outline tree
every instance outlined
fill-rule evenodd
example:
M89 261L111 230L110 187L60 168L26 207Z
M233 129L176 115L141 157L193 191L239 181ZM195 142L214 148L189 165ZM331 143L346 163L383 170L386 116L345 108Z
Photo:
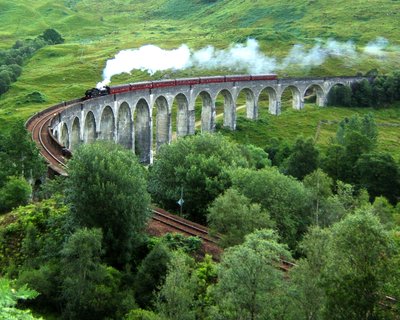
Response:
M379 153L369 153L361 155L356 164L355 169L358 174L358 181L360 186L366 188L370 194L371 200L378 196L384 196L393 204L398 202L400 194L399 192L400 188L400 177L399 168L393 157L387 153Z
M243 145L242 144L238 147L240 147L242 155L244 156L249 164L249 166L254 168L257 169L261 169L265 167L267 167L271 165L271 161L269 159L269 155L262 149L251 144L247 144Z
M305 188L302 183L291 177L283 175L275 168L266 168L261 170L256 171L248 169L238 169L231 171L232 183L234 188L251 200L254 203L259 203L263 210L267 210L275 223L283 242L287 243L290 247L295 248L300 235L305 232L307 226L311 221L312 217L311 206L311 199L309 193Z
M362 154L370 152L376 147L378 132L376 124L372 114L370 113L361 118L358 116L352 116L351 118L347 118L340 122L337 130L336 137L328 147L323 163L323 169L334 179L343 181L355 184L358 183L358 176L355 167L357 161L361 156Z
M59 33L54 29L46 29L43 33L41 37L48 43L51 44L59 44L64 43L64 39L62 37L60 33Z
M319 162L319 151L315 146L314 142L312 138L305 139L301 138L298 138L295 143L287 160L286 169L286 173L300 180L301 180L308 174L317 169Z
M211 319L271 319L284 318L286 302L281 298L284 292L285 282L283 278L283 273L277 267L282 256L287 259L291 256L285 246L279 243L277 235L271 230L262 229L246 236L246 240L243 244L228 248L223 254L218 274L218 281L213 292L216 305L211 311Z
M326 266L327 256L328 251L327 247L331 238L330 228L322 229L318 227L314 227L309 229L300 244L301 251L304 256L296 262L296 266L291 269L289 273L293 285L295 306L298 311L296 319L307 319L312 320L317 319L321 319L324 307L326 303L326 296L322 285L323 279L323 273Z
M36 291L30 289L25 285L19 288L15 288L15 284L11 281L4 278L0 278L0 319L15 320L33 320L37 319L39 320L43 318L34 317L29 309L25 310L17 309L16 306L18 300L24 300L36 298L38 294Z
M352 91L352 106L363 107L370 107L371 105L371 101L373 100L371 83L367 80L363 80L360 82L356 82L352 83L351 87Z
M120 305L121 298L119 285L120 279L120 274L114 269L102 264L100 258L102 254L101 241L102 235L100 229L78 229L67 241L62 251L62 266L61 275L63 280L61 285L62 297L65 303L64 317L68 319L97 319L106 318L115 315L117 307Z
M178 210L177 202L180 198L183 190L184 206L184 211L192 220L204 223L207 208L216 197L229 187L231 183L227 171L231 168L248 166L248 163L241 153L241 150L238 145L228 140L220 134L202 134L186 137L178 140L169 145L163 145L157 153L157 157L153 165L149 171L149 190L153 199L163 207L172 210Z
M0 190L0 213L10 211L15 208L21 205L26 205L30 198L32 193L32 189L30 185L24 178L18 177L13 176L8 178L8 180L4 186Z
M5 70L1 70L3 71L0 71L0 94L2 94L8 91L9 88L11 83L11 78L9 72Z
M328 97L328 105L331 106L343 106L347 107L351 106L351 102L352 92L351 88L349 86L337 85L332 88L329 92Z
M313 199L313 207L315 214L315 224L319 225L321 211L323 211L327 205L327 199L333 195L332 189L333 183L332 179L320 169L318 169L306 176L303 181L304 186L310 191Z
M389 202L385 197L376 197L372 205L372 213L378 217L381 224L385 226L387 230L391 230L394 229L395 225L395 217L396 211L395 209Z
M267 211L263 210L259 204L251 203L249 199L234 189L229 189L223 194L216 198L210 207L208 211L207 219L209 227L212 233L221 233L221 238L220 243L223 247L227 247L242 243L245 236L257 229L270 228L274 225L273 224Z
M131 310L128 315L125 316L124 320L165 320L163 319L155 313L151 311L140 309L133 309L135 310Z
M164 244L157 244L144 259L139 266L135 279L135 294L136 300L140 307L145 308L151 307L155 299L155 294L164 281L167 270L167 266L171 258L171 254Z
M324 272L324 280L323 287L325 291L327 300L325 311L328 318L333 319L374 319L380 309L379 303L384 295L382 288L387 279L391 253L391 242L387 233L376 217L372 215L371 210L367 208L357 211L354 215L349 215L343 220L332 227L332 236L327 249L328 255L326 268Z
M33 142L22 121L16 121L11 127L10 132L6 133L0 133L0 187L5 183L8 176L22 176L28 179L39 179L44 173L46 168L43 159L39 154L39 151L34 142Z
M86 145L82 145L74 154L73 158L68 162L69 174L67 193L67 201L71 208L71 214L74 224L79 227L101 228L103 232L103 245L106 261L115 267L120 267L129 262L132 257L135 244L139 239L149 216L149 202L150 198L146 190L147 186L144 169L140 165L133 153L115 144L102 142Z
M196 289L196 284L192 275L192 271L190 265L194 263L185 254L178 252L174 252L169 267L165 282L158 293L156 305L158 312L167 319L174 320L194 320L195 316L194 301Z

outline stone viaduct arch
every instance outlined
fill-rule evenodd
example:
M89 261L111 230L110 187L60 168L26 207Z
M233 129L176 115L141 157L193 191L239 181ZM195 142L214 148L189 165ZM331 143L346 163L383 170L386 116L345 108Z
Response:
M236 128L236 115L238 103L242 104L245 98L246 115L250 119L258 119L260 97L263 93L268 95L268 112L278 116L281 112L281 98L286 89L292 93L292 108L299 110L304 109L304 98L311 89L316 94L316 104L321 107L326 106L328 93L336 84L349 86L353 82L363 80L363 77L336 77L334 78L299 78L256 81L257 80L208 83L203 83L192 85L176 85L163 88L145 89L108 95L77 102L69 106L52 120L52 129L60 143L71 150L75 149L80 143L89 143L99 140L107 140L116 142L133 151L143 163L151 163L153 158L153 151L157 150L161 145L171 142L173 136L181 137L195 133L196 123L196 100L201 107L201 112L197 111L199 117L198 121L202 132L214 132L216 119L216 100L222 96L223 106L223 125L233 130Z

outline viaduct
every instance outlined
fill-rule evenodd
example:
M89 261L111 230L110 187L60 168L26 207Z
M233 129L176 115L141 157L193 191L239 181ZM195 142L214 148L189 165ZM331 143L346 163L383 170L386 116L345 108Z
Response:
M66 108L52 119L50 126L52 133L59 143L72 151L81 143L89 143L99 139L104 140L110 140L120 144L136 153L142 163L151 163L153 159L153 151L166 143L170 143L174 136L179 137L195 133L196 122L201 124L201 132L211 132L215 130L216 116L216 102L219 97L223 96L223 125L233 130L236 128L236 114L239 95L245 96L245 100L247 119L258 119L259 101L262 93L267 93L269 98L269 113L276 115L281 114L281 98L284 91L288 90L292 93L293 108L299 110L304 108L304 96L312 89L316 95L316 104L321 107L326 106L328 93L336 85L343 85L347 86L366 78L360 77L327 77L325 78L296 78L265 80L227 81L211 83L202 83L191 85L178 85L178 80L174 85L163 87L157 87L101 96L90 99L77 101Z

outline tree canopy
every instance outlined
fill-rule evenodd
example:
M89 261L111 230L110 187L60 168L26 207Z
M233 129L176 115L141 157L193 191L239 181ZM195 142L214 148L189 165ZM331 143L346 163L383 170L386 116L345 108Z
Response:
M184 207L183 211L193 220L199 222L205 222L205 216L208 205L220 194L229 187L231 183L228 171L236 167L245 167L249 166L248 162L242 154L238 145L219 134L203 134L186 137L178 140L170 145L163 145L158 152L153 165L149 171L149 190L154 200L165 208L172 210L178 211L177 201L181 198L181 191L183 190Z
M87 145L83 145L74 152L74 157L68 163L69 175L67 191L67 201L71 208L72 219L78 227L99 228L103 231L103 247L108 261L111 265L120 266L130 261L136 242L140 239L140 235L144 228L149 215L149 204L150 198L147 192L147 185L144 168L139 163L133 153L115 144L100 142Z

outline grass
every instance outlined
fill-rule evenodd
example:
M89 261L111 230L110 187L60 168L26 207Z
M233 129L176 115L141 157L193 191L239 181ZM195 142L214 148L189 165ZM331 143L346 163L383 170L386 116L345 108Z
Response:
M251 143L265 149L270 139L274 137L292 142L299 136L314 138L318 146L323 150L331 139L336 134L338 123L346 117L350 117L355 114L363 115L370 112L374 113L375 119L377 123L379 132L378 141L378 150L392 153L397 161L400 161L400 151L399 147L400 139L400 106L384 109L360 108L326 107L322 108L309 104L302 110L295 110L288 108L282 112L281 116L275 116L268 114L266 108L260 110L259 115L259 119L254 121L246 119L243 109L238 112L237 130L233 131L222 129L223 133L239 143ZM217 123L222 124L222 120L218 119ZM320 129L317 128L321 122Z
M364 72L376 67L383 73L400 67L399 51L400 37L398 32L399 4L395 1L378 0L362 1L295 0L290 2L270 0L251 1L247 0L221 0L217 1L195 0L182 1L174 0L152 0L148 1L130 0L97 1L91 0L39 0L35 1L21 0L12 2L0 0L0 49L9 49L16 40L39 35L47 28L56 28L66 40L64 44L42 48L24 65L22 75L7 94L0 96L0 128L6 130L14 120L28 118L31 114L58 102L82 96L86 88L94 86L101 78L105 62L122 49L134 48L151 43L166 49L175 48L184 43L195 49L210 45L220 48L227 48L231 43L244 42L249 36L259 40L262 51L271 56L284 57L293 45L299 43L310 49L317 38L324 39L332 38L342 41L353 40L359 47L379 36L385 36L393 46L388 59L362 59L349 64L337 59L329 59L321 66L305 70L293 68L282 71L279 76L320 75L353 75L358 71ZM289 127L277 133L282 135L309 134L315 129L314 116L315 111L306 109L307 115L287 113L289 118L305 124L295 130ZM157 73L151 77L145 72L138 71L131 74L120 75L113 78L113 84L161 78L165 74ZM174 77L179 77L227 73L226 70L209 71L190 69L178 72L165 72ZM34 92L41 92L47 101L40 103L30 102L25 98ZM275 120L266 116L267 121L272 127L267 129L273 132L281 115ZM237 131L244 136L259 136L258 125L255 133ZM391 131L395 128L386 128L389 142ZM243 120L239 119L239 128L244 127ZM394 144L388 142L387 149Z

